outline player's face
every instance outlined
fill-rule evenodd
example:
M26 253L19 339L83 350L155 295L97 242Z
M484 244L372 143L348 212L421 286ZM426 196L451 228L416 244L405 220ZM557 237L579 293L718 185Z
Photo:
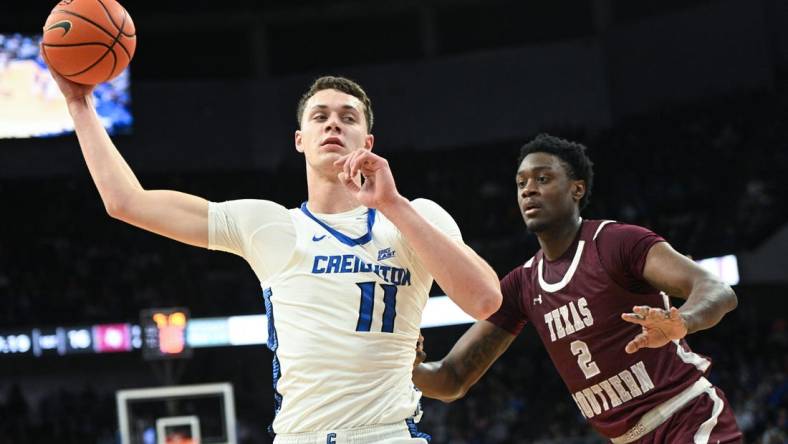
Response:
M547 153L536 152L526 156L521 163L516 176L518 203L526 225L529 231L536 233L552 228L556 224L573 217L577 211L577 204L585 190L583 181L572 180L567 174L566 169L558 157Z
M334 170L333 162L342 156L359 149L371 149L374 141L373 136L368 132L363 103L354 96L332 89L326 89L316 93L306 103L301 120L301 129L295 132L295 142L297 150L304 153L308 164L313 168Z

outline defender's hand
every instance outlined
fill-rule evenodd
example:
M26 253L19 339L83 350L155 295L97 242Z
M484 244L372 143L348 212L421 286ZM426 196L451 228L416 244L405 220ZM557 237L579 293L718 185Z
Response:
M365 149L360 149L338 159L334 164L343 170L337 176L348 188L356 194L356 198L365 206L382 210L387 206L397 202L401 197L397 191L393 176L388 164L387 160ZM359 172L363 177L363 184L356 183L356 178Z
M418 367L422 363L426 360L427 356L426 352L424 350L424 337L420 334L417 342L416 351L416 356L414 362L414 368Z
M641 325L643 331L625 346L625 351L631 354L642 348L658 348L663 346L673 340L677 340L686 336L687 332L687 328L684 320L679 313L677 308L671 307L669 311L662 309L645 306L635 306L632 313L625 313L621 315L623 320L636 324Z

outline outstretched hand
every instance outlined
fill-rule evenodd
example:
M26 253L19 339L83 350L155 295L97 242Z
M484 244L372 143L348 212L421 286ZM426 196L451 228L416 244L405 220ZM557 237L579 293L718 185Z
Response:
M663 346L671 341L680 339L686 336L688 330L684 320L679 313L677 308L671 307L669 311L667 310L645 306L635 306L632 313L623 313L621 316L623 320L636 324L641 325L642 331L632 340L625 346L625 351L630 354L635 352L643 348L658 348Z
M387 160L365 149L359 149L338 159L333 165L343 168L338 175L339 180L355 194L359 202L370 208L382 209L401 198L396 188L395 182ZM359 172L363 178L363 183L358 183L356 179Z
M95 89L95 85L85 85L76 83L69 80L58 74L55 70L50 68L49 71L59 88L67 103L84 99L91 96L94 89ZM46 58L42 47L40 44L40 51L48 65L50 63Z

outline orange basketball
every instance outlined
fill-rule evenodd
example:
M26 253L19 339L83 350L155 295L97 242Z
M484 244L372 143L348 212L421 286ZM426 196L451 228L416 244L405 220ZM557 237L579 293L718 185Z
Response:
M131 17L123 7L114 0L62 0L51 12L43 28L42 56L50 68L69 80L82 84L93 85L108 81L121 73L132 59L136 46L136 32Z

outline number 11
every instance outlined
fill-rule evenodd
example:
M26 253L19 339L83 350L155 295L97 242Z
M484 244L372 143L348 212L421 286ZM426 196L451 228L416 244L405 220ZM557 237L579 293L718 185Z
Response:
M358 323L357 321L356 331L365 332L369 332L371 328L375 296L375 282L362 282L356 284L361 290L361 294ZM389 284L380 284L384 292L383 301L385 306L383 316L381 332L388 333L393 333L396 314L396 302L397 286Z

